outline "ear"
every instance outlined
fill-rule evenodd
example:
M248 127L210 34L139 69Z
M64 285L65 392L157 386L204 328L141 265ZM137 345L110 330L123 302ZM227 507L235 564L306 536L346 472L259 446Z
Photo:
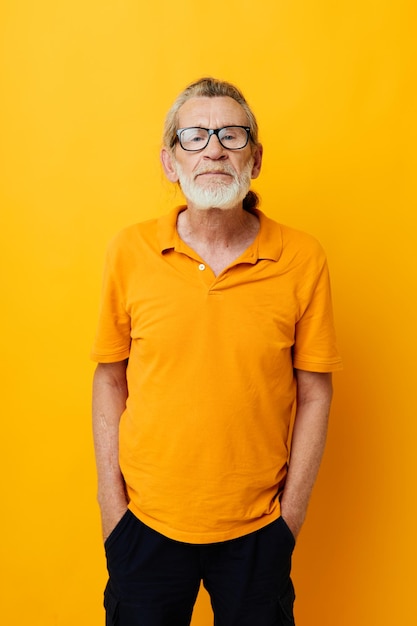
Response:
M257 144L253 152L253 157L254 161L252 169L251 178L254 179L258 177L260 173L262 162L263 151L263 147L261 144Z
M176 171L174 158L171 152L164 147L161 151L160 157L164 172L168 179L169 180L174 183L178 182L179 178Z

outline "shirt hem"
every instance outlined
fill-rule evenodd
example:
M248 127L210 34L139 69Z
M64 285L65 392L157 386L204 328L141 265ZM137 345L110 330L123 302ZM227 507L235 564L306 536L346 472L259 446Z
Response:
M232 529L219 531L196 532L174 529L148 516L141 511L130 501L129 508L134 515L143 523L150 528L168 538L182 543L195 544L204 544L219 543L244 536L261 529L278 519L281 514L279 503L273 511L253 521L249 521L234 527Z
M317 362L306 360L300 359L296 359L293 364L294 368L306 371L321 373L329 373L339 371L343 369L343 365L341 360L330 362Z
M108 354L103 354L96 352L91 352L90 357L92 361L100 363L110 363L122 361L128 358L130 354L130 350L123 350L125 351Z

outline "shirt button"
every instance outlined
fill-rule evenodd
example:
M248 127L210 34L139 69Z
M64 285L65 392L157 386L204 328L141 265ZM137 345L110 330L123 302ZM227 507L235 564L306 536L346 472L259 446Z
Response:
M201 263L200 265L199 263L198 269L202 271L205 270L206 267L205 264Z

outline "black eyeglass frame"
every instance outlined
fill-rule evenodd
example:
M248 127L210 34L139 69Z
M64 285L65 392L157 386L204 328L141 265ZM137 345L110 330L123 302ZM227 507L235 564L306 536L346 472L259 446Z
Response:
M205 149L209 143L212 135L216 135L222 147L228 150L240 150L246 147L249 141L250 137L250 127L243 126L237 125L230 125L221 128L215 129L211 129L200 127L187 127L181 128L176 131L176 135L179 143L182 149L186 151L196 152ZM238 148L231 148L223 144L220 138L219 133L226 128L241 128L245 130L247 134L246 141L244 145ZM181 141L181 135L183 131L192 129L194 128L204 130L208 132L208 136L206 144L203 146L195 149L185 148Z

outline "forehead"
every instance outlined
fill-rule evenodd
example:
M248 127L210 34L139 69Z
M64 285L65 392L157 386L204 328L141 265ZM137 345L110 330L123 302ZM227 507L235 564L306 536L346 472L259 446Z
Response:
M217 128L230 125L248 125L248 119L244 109L237 101L230 97L226 96L224 97L193 97L186 101L180 108L178 112L178 116L179 128L191 126L200 126L208 128Z

